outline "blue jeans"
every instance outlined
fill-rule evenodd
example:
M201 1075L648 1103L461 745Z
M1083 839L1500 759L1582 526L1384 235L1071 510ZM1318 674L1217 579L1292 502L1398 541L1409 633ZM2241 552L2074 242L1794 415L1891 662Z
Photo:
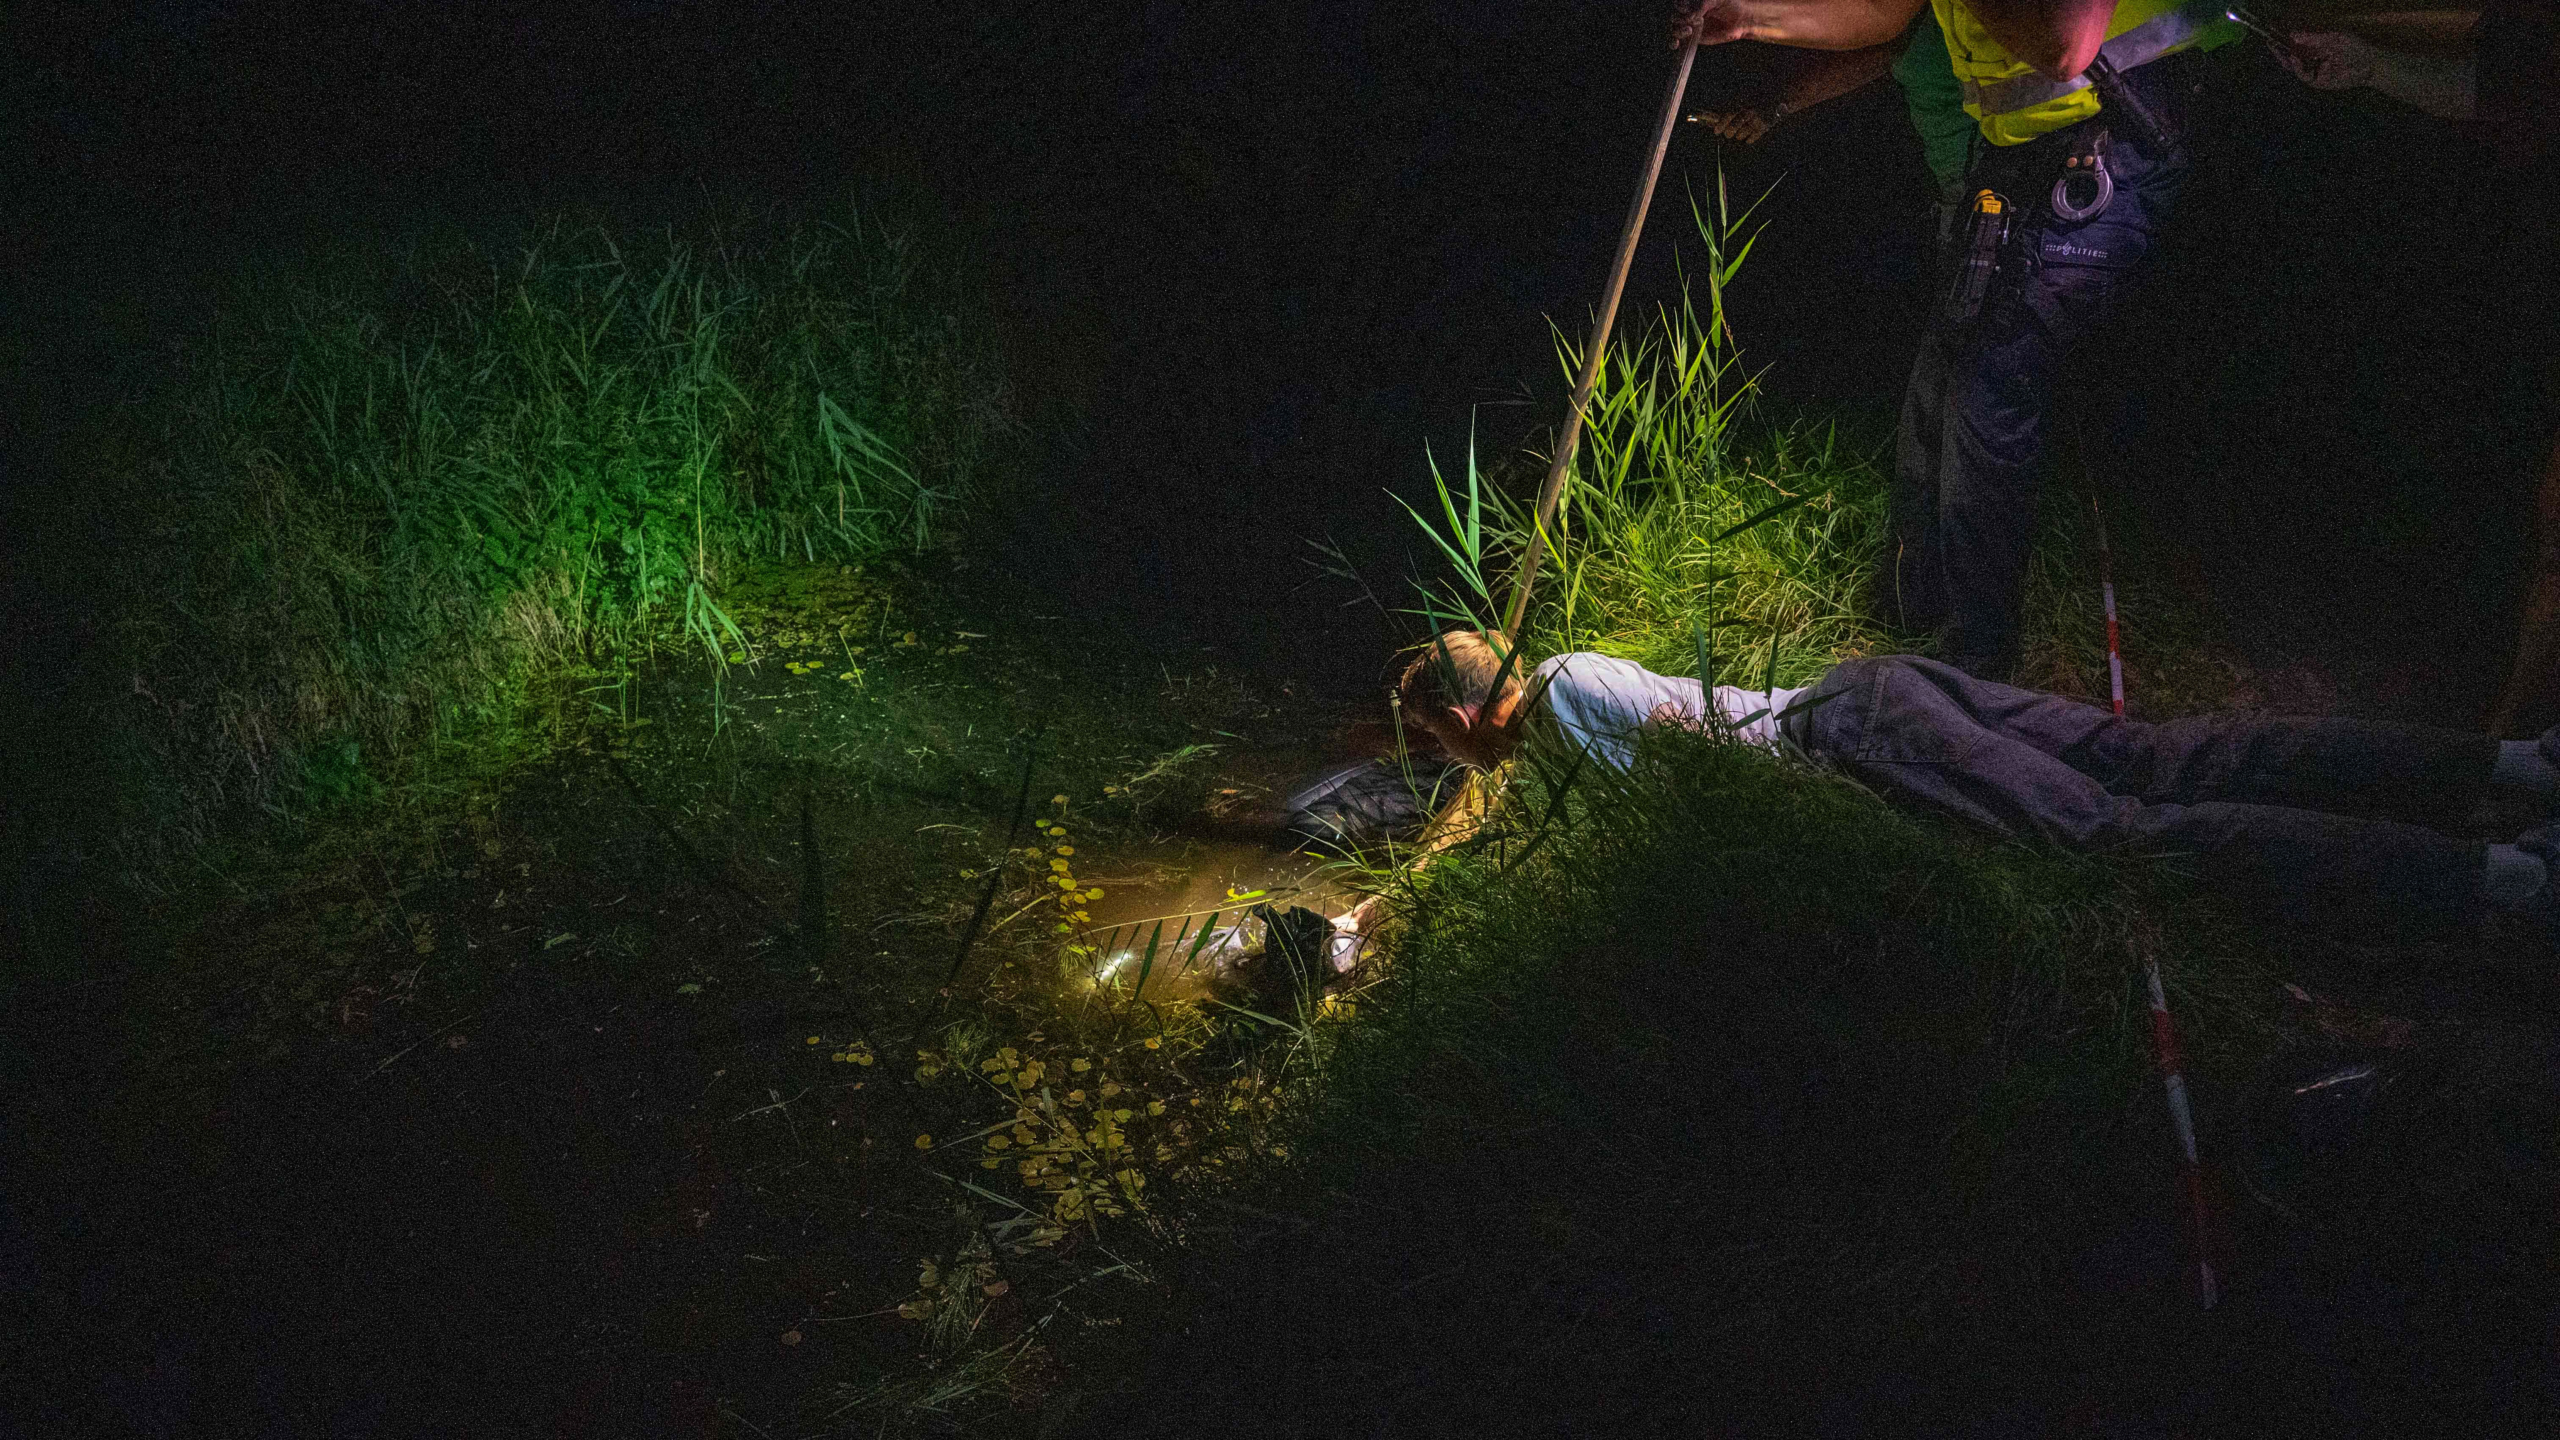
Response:
M2499 746L2486 735L2331 718L2297 719L2228 712L2146 724L2058 696L1976 679L1948 664L1907 655L1845 661L1828 672L1785 725L1788 738L1889 799L1918 804L2010 835L2039 837L2072 850L2179 855L2204 879L2298 922L2380 926L2405 934L2442 932L2476 914L2486 848L2429 827L2460 824L2484 800Z
M2149 153L2127 125L2105 114L2015 147L1979 146L1963 194L1988 187L2007 198L2013 220L1999 275L1977 319L1959 326L1937 317L1922 343L1906 391L1897 433L1893 493L1881 599L1894 622L1914 629L1942 629L1941 653L1973 673L2004 673L2019 647L2018 620L2055 377L2070 346L2103 318L2153 246L2185 180L2185 167ZM2100 214L2073 224L2053 215L2048 197L2068 158L2102 125L2111 131L2106 165L2114 181L2113 199ZM2174 130L2181 124L2202 56L2176 55L2135 69L2125 79ZM1962 239L1960 232L1942 247L1936 269L1941 286L1950 277Z

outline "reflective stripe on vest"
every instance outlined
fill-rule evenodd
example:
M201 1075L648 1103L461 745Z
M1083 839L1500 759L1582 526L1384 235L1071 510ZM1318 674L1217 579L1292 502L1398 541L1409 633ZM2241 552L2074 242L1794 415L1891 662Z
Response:
M2220 4L2194 5L2162 14L2103 43L2099 53L2120 72L2139 66L2195 39L2203 30L2224 20ZM1964 102L1985 116L2013 113L2090 88L2091 82L2085 73L2064 82L2032 71L2005 80L1983 83L1960 77Z

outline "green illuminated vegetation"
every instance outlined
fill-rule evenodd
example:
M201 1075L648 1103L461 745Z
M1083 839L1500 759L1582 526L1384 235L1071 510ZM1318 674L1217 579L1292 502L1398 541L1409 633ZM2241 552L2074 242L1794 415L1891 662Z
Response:
M1615 347L1601 371L1553 535L1559 553L1525 621L1524 637L1537 655L1591 649L1627 657L1666 673L1695 674L1702 637L1710 655L1754 656L1749 683L1761 684L1773 662L1780 683L1792 683L1840 658L1895 648L1865 610L1862 589L1880 548L1887 480L1867 447L1842 437L1835 426L1767 426L1755 413L1756 388L1726 327L1724 292L1752 249L1747 214L1729 214L1719 193L1717 214L1696 216L1706 259L1679 304ZM1476 541L1479 575L1503 571L1525 550L1534 515L1515 503L1495 501L1496 520ZM1457 596L1462 612L1490 616L1510 599L1507 592ZM1582 354L1559 336L1559 358L1569 375L1578 369ZM1487 487L1470 472L1470 500Z
M102 481L148 531L113 558L120 592L143 598L120 617L117 667L133 680L118 717L137 766L126 791L128 839L145 869L181 856L230 818L352 799L495 749L521 759L558 737L523 733L554 690L669 642L744 661L744 638L722 596L750 559L846 567L931 546L971 497L1009 426L1002 378L982 338L912 266L902 241L861 220L630 234L554 219L509 248L431 237L390 259L348 256L237 286L161 401L157 430L118 449Z

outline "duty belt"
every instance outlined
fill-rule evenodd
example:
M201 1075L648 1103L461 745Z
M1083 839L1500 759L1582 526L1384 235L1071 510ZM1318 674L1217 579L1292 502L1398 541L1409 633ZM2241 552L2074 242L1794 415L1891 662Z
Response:
M2226 18L2223 5L2195 4L2157 16L2104 42L2098 55L2121 73L2158 58ZM1985 83L1961 79L1964 102L1983 115L2012 113L2089 88L2093 82L2085 73L2064 82L2031 70L2013 78Z

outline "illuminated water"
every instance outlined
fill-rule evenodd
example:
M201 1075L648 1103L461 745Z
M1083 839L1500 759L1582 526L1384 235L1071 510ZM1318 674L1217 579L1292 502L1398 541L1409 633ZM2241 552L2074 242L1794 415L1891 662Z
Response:
M1259 925L1247 922L1247 912L1256 905L1303 906L1331 915L1348 903L1340 887L1329 880L1326 859L1251 840L1195 839L1140 855L1104 862L1085 878L1106 893L1090 906L1095 979L1126 987L1145 975L1143 994L1154 1000L1178 999L1202 994L1219 967L1232 964L1248 946L1259 944ZM1145 960L1152 939L1156 951L1152 967Z

